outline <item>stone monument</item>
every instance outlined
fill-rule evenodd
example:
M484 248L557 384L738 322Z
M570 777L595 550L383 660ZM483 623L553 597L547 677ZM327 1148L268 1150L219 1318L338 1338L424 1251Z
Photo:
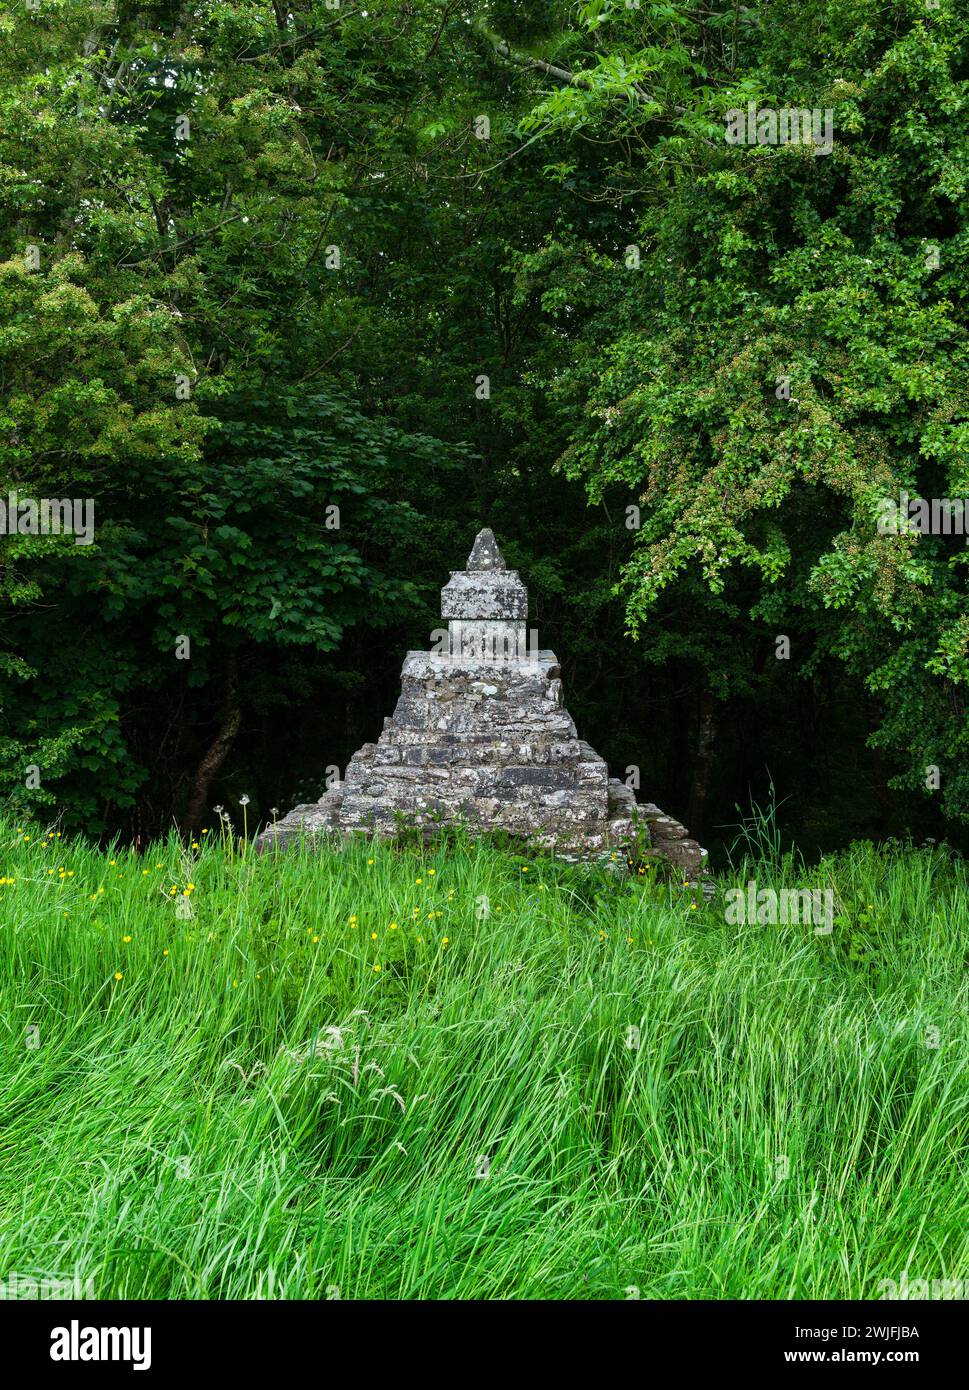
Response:
M440 650L408 652L402 669L400 698L376 743L366 743L351 759L342 783L313 804L301 805L258 836L259 850L285 846L300 835L334 837L354 832L392 836L404 825L418 825L429 838L443 825L461 822L478 831L501 830L568 860L605 858L631 851L668 861L691 882L703 874L705 853L680 824L649 803L637 804L633 790L609 774L605 761L579 736L563 702L560 667L554 652L537 649L536 634L527 632L527 591L516 571L507 569L490 528L478 533L465 570L453 571L442 591L442 615L449 627L437 633Z

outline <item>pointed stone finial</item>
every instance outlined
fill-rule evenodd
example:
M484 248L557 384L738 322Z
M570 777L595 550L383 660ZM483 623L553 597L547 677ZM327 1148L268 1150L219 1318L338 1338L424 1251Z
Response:
M466 565L466 571L503 571L507 568L498 546L491 528L483 528L477 535Z

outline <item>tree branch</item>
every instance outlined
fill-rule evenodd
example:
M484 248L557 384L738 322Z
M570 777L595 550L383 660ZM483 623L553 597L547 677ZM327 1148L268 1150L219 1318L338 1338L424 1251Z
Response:
M496 56L521 66L541 70L567 84L591 90L593 85L589 79L581 74L575 74L543 60L524 55L513 54L507 41L501 41L495 45Z

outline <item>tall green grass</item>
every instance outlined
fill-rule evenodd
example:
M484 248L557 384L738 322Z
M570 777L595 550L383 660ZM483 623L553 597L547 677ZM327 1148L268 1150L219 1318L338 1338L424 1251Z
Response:
M836 888L839 918L830 937L799 926L727 926L719 890L709 903L688 889L456 843L425 850L355 844L338 851L257 858L208 835L190 852L173 839L144 855L98 851L29 827L0 824L0 903L0 1278L80 1274L101 1298L878 1298L880 1279L969 1279L965 1168L967 1128L967 873L941 850L859 846L790 880L790 867L744 861L728 882Z

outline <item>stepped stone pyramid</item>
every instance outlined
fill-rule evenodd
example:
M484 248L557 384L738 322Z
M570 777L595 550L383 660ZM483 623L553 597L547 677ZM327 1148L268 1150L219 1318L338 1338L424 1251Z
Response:
M651 804L637 804L633 790L609 775L605 761L580 737L563 703L559 663L553 652L527 645L527 591L516 571L507 569L490 528L479 532L465 570L453 572L442 591L442 615L449 629L440 631L440 651L408 651L402 668L401 695L377 742L365 744L350 760L343 783L312 804L300 805L258 837L257 848L282 847L301 835L336 837L353 831L393 836L402 817L423 827L429 838L442 823L462 822L484 830L504 830L569 859L608 858L639 840L648 842L647 854L670 861L690 879L702 873L705 853L681 825Z

